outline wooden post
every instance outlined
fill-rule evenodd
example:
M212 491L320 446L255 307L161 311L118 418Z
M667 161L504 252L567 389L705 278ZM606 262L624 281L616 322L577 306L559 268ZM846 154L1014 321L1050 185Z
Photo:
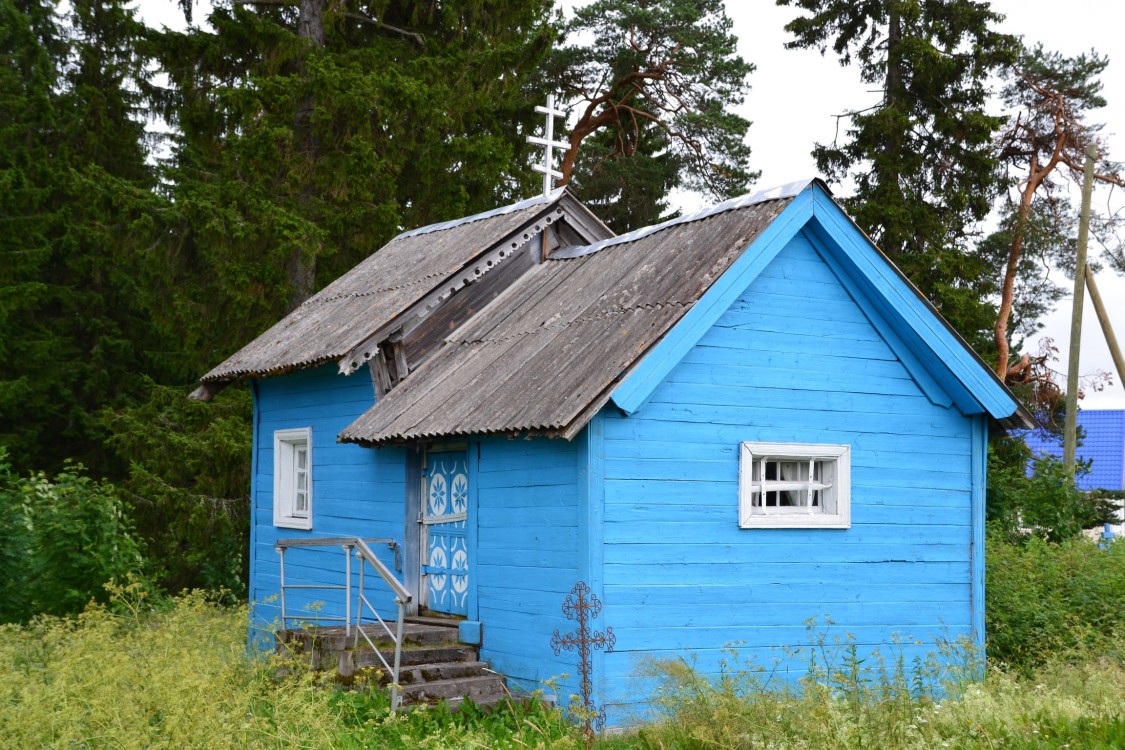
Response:
M1084 171L1083 194L1077 251L1067 386L1065 407L1066 413L1064 432L1064 465L1073 472L1076 458L1077 401L1082 317L1084 298L1087 250L1095 159L1098 153L1095 144L1089 144L1086 150L1087 157Z
M1096 312L1108 347L1113 359L1119 382L1125 384L1125 362L1115 336L1108 314L1097 286L1093 273L1087 264L1085 276L1087 287Z

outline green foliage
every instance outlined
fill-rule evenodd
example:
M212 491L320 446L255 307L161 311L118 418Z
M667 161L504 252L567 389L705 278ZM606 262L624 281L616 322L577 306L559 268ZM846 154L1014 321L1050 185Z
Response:
M989 448L987 520L996 533L1001 533L1012 542L1035 536L1055 543L1072 538L1085 530L1112 520L1115 507L1111 499L1076 488L1074 473L1055 457L1033 457L1025 442L1020 438L1001 437L992 441ZM1030 463L1032 470L1029 477L1026 470Z
M577 750L584 746L579 733L561 711L550 707L536 697L526 701L508 701L493 709L484 709L468 701L453 713L446 703L412 709L397 715L390 715L388 696L380 690L335 693L331 701L341 725L340 749L379 747L389 750L423 748L438 750L446 748L515 748L535 747Z
M976 224L986 217L1003 183L992 141L1003 119L988 112L989 78L1016 60L1017 40L993 30L1000 18L986 3L969 0L926 2L919 0L777 0L778 5L793 6L805 12L785 26L793 36L790 47L832 49L844 65L857 63L862 81L882 88L882 98L871 107L850 113L846 141L817 145L813 152L820 170L835 182L850 176L857 189L844 203L857 222L969 341L984 345L996 314L989 300L998 287L991 269L968 246Z
M582 734L559 713L537 702L510 704L491 714L470 705L455 715L442 706L391 715L382 691L338 691L292 661L247 656L246 606L224 607L214 597L195 592L153 609L142 586L112 586L112 607L92 606L75 619L40 618L25 626L0 625L0 693L6 697L0 716L0 737L11 747L228 748L514 748L575 749L583 747ZM944 697L917 689L938 679L949 654L937 655L931 666L907 667L896 661L888 670L858 660L847 639L826 644L819 634L811 645L820 656L813 670L819 680L799 692L765 687L760 670L734 661L718 682L703 678L683 659L654 665L652 673L663 679L658 722L597 742L601 748L805 748L821 750L930 750L934 748L1116 748L1125 740L1120 698L1125 685L1125 663L1119 658L1051 662L1024 677L991 669L983 683L965 685L955 672L956 692Z
M72 464L51 479L41 472L24 479L13 476L7 463L4 449L0 446L0 499L6 511L0 519L0 540L3 544L2 560L7 578L3 586L6 596L0 604L0 621L23 621L36 614L44 613L57 615L78 612L90 601L103 601L107 599L103 584L139 572L143 560L114 486L85 477L81 465Z
M316 674L280 657L255 658L246 654L247 616L246 606L224 607L215 597L195 592L154 610L137 586L114 587L113 608L92 607L73 619L40 618L24 627L0 625L0 694L5 695L0 715L0 736L5 747L39 747L194 748L216 750L227 748L435 748L579 748L579 734L557 712L538 703L512 704L490 715L472 705L455 715L440 706L392 716L382 691L339 692Z
M151 238L149 219L154 206L152 169L146 162L141 108L136 93L146 63L133 49L140 27L122 2L70 2L59 12L54 3L20 3L4 0L0 7L0 150L0 434L19 469L59 470L66 458L76 458L111 476L117 467L107 465L92 414L103 406L127 400L138 369L154 366L145 354L154 337L137 295L139 249Z
M245 344L314 292L362 260L403 229L491 208L532 193L533 172L513 175L512 165L527 162L531 150L522 137L532 129L534 114L524 90L553 36L546 0L462 0L438 4L303 2L302 6L323 25L323 38L314 38L296 14L270 5L218 4L208 19L215 30L155 33L151 42L172 87L154 93L164 117L179 129L165 175L174 203L160 218L166 233L144 286L163 331L194 354L195 376Z
M1055 544L1033 537L1022 543L1011 543L1003 534L994 532L988 536L986 576L986 608L989 658L1023 669L1034 667L1068 652L1079 658L1090 656L1112 657L1125 664L1125 577L1125 544L1113 543L1105 551L1082 537Z
M225 589L241 599L246 593L250 516L251 402L246 389L228 388L210 403L187 399L186 389L164 387L147 380L138 404L113 411L105 410L100 416L109 434L106 442L129 466L128 479L122 483L123 495L151 566L150 577L164 590L174 592L192 588Z
M248 660L245 650L247 613L244 608L225 609L198 592L181 599L166 612L150 612L131 590L117 589L119 615L104 607L93 607L74 619L42 618L23 628L7 627L0 638L0 658L9 667L0 671L0 690L5 696L4 710L0 711L0 734L11 747L226 748L271 747L333 748L335 732L328 691L318 690L306 674L278 680L264 665Z
M953 673L953 687L945 692L919 692L914 685L933 683L950 653L935 653L931 668L896 665L888 669L859 663L845 638L835 660L813 664L816 680L806 680L799 691L767 683L759 667L731 664L718 681L705 679L686 660L659 662L650 670L662 686L656 709L656 721L628 735L599 744L604 748L653 750L725 748L804 748L820 750L930 750L949 746L966 750L1005 748L1044 748L1113 747L1125 734L1118 693L1125 687L1125 666L1116 661L1090 661L1075 665L1053 664L1024 679L992 669L981 683L963 683L963 674Z
M700 191L721 199L742 193L757 175L747 170L750 150L744 141L750 122L731 111L744 101L752 66L736 54L737 41L721 0L599 0L579 7L564 29L566 43L553 51L546 65L546 85L559 88L579 115L569 134L571 148L561 165L565 180L573 177L576 195L607 213L602 218L619 232L660 219L667 212L666 197L677 186Z

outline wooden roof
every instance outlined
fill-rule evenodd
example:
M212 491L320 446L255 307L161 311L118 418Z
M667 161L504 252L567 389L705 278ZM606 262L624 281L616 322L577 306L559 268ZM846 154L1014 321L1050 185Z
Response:
M203 384L222 383L243 376L267 376L343 358L366 339L500 243L529 231L536 232L535 221L561 210L562 206L589 212L561 189L548 198L540 197L494 211L403 233L311 298L242 349L202 377Z
M373 444L427 437L526 431L572 437L607 400L618 381L686 312L793 199L789 196L730 204L693 221L682 220L598 244L585 254L564 251L529 271L448 338L441 349L339 436L342 441Z

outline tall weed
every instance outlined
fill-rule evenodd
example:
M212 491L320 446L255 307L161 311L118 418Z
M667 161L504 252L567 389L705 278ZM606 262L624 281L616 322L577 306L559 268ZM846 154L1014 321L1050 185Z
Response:
M247 608L222 606L222 596L194 593L153 607L143 584L113 586L111 606L92 606L75 618L39 617L26 626L0 625L0 748L208 748L326 748L580 748L582 735L556 710L536 702L512 704L490 713L469 705L456 714L441 706L391 714L382 690L343 692L321 675L292 660L251 656L247 650Z
M309 675L294 675L282 680L261 663L248 659L245 650L246 608L222 608L209 596L198 593L186 595L165 611L151 611L137 598L140 588L117 588L117 611L94 605L75 618L40 617L25 627L5 626L0 631L0 662L9 666L0 672L0 694L6 696L0 710L0 736L8 747L225 748L262 747L333 748L336 730L327 692L315 688Z
M1125 668L1119 661L1103 660L1077 664L1053 661L1030 678L992 669L981 682L968 681L977 667L970 662L959 666L955 659L964 648L944 646L919 663L863 661L847 639L814 642L804 655L810 659L808 677L797 689L772 680L768 670L731 661L717 680L700 676L686 659L649 665L663 680L658 699L658 720L628 734L602 743L606 749L692 750L737 748L811 750L930 750L934 748L1060 750L1066 748L1096 750L1125 747L1125 717L1120 696L1125 688Z

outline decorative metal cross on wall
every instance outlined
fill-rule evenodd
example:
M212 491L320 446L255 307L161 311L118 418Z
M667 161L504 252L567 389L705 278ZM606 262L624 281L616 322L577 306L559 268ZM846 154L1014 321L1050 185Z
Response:
M554 94L548 94L546 107L536 106L535 111L546 115L545 137L527 136L527 142L546 147L542 164L536 164L531 168L544 174L544 196L549 196L554 186L554 180L563 176L561 172L554 169L553 153L554 149L568 150L570 146L569 142L554 140L554 117L565 117L565 111L555 109L555 99Z
M592 667L591 654L593 649L605 648L608 652L616 645L616 638L611 627L606 627L605 632L591 632L590 620L599 616L603 605L585 582L579 581L565 599L562 609L569 620L578 620L577 631L563 635L556 628L551 639L551 645L555 656L561 655L562 650L571 651L578 650L580 687L585 718L585 733L588 747L596 731L604 728L606 717L605 708L595 709L591 702L592 682L591 675Z

